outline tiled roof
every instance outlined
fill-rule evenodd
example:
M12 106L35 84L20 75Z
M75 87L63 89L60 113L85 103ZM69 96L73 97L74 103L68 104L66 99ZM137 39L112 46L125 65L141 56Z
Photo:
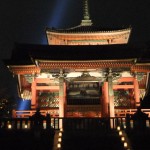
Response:
M137 60L141 62L145 62L149 61L150 63L150 50L144 45L137 46L137 45L110 45L99 45L91 46L93 45L85 46L75 46L45 45L39 45L21 44L17 44L13 51L11 59L6 61L7 64L12 65L16 65L18 64L23 65L27 65L34 64L34 59L41 60L50 60L55 61L59 60L62 61L75 60L79 61L98 60L109 60L124 59L128 59L137 58Z
M82 33L89 32L87 33L92 32L92 33L95 32L114 32L120 30L125 30L132 29L128 27L128 28L123 27L119 28L112 28L106 27L108 28L104 27L106 28L103 27L93 26L94 25L90 26L84 26L78 25L80 26L71 27L73 28L63 29L51 28L47 28L46 31L52 32L67 33Z

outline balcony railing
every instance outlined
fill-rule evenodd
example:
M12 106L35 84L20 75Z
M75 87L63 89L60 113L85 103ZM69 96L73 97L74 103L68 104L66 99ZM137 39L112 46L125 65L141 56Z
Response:
M102 129L107 131L108 130L113 129L117 129L118 125L119 126L123 129L126 129L127 127L131 129L134 127L133 122L134 124L134 120L132 119L126 121L126 118L124 117L120 117L102 118L65 118L53 117L47 120L46 116L42 121L42 129L47 129L51 127L52 128L55 130L59 130L63 128L65 130L93 130L98 129L96 130ZM35 120L31 118L0 118L0 131L1 129L5 129L12 130L10 129L21 130L26 130L31 129L33 128L35 124ZM150 128L150 119L149 117L146 121L146 127L149 128Z
M107 118L65 118L53 117L49 119L51 120L47 120L46 118L42 120L42 129L47 129L48 125L49 127L48 122L52 128L56 130L60 130L63 126L64 129L74 130L85 129L98 129L102 128L106 129L113 128L113 129L117 128L118 125L123 125L121 126L125 127L125 118L121 117ZM31 118L1 118L0 121L0 129L13 129L17 130L22 129L32 129L35 123L33 119Z
M26 111L22 110L24 111L14 111L13 113L13 117L20 118L26 118L31 117L34 113L35 115L36 110L24 110ZM115 109L115 116L118 117L126 117L126 114L133 114L138 110L136 109ZM52 116L50 117L57 117L59 116L58 111L60 110L56 109L51 109L47 110L42 110L40 111L42 115L46 116L47 112L48 113ZM144 113L148 114L149 118L150 116L150 109L141 109ZM72 110L73 109L70 105L68 109L68 110L70 109ZM96 107L95 110L97 111ZM76 108L76 106L73 107ZM77 106L77 107L81 108L78 106ZM92 106L88 107L91 108L91 107ZM94 110L94 105L93 108Z

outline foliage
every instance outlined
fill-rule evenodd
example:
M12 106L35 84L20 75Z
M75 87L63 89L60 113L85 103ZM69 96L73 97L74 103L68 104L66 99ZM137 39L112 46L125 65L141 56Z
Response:
M15 106L15 98L9 93L9 89L7 88L4 88L0 89L0 117L11 117L12 108L13 110Z

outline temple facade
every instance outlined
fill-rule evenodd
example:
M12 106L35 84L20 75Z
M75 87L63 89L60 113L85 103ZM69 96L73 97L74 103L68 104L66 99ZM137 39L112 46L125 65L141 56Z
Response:
M150 66L148 57L149 52L145 45L131 45L128 43L131 32L131 28L109 29L103 29L93 25L89 12L88 0L83 0L83 19L79 25L71 28L66 29L46 28L46 34L48 41L48 45L27 45L19 44L14 48L11 59L7 61L7 66L17 79L18 83L18 93L23 100L31 103L31 110L35 110L39 106L41 110L45 110L51 114L51 116L68 117L114 117L119 109L136 109L140 104L140 100L142 100L145 95L148 85Z

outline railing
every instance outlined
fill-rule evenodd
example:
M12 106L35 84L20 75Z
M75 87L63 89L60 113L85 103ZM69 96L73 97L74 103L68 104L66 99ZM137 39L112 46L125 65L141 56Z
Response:
M14 111L13 113L13 117L16 118L28 118L34 115L36 111L37 110L22 110L20 111ZM49 110L41 110L40 113L45 116L46 116L47 112L48 113L53 117L58 117L58 109L53 109Z
M115 115L118 117L124 117L128 114L132 115L133 114L138 110L136 109L115 109ZM149 118L150 116L150 109L141 109L141 111L147 114L148 114Z
M62 128L66 129L67 130L88 130L102 129L106 130L111 129L116 129L118 125L125 127L125 118L123 117L105 118L65 118L53 117L49 119L51 120L47 120L45 116L45 119L42 120L42 128L45 129L46 129L50 126L55 130L59 130ZM0 129L13 129L17 130L22 129L32 129L34 126L35 122L34 122L35 120L31 118L1 118L0 121Z
M46 118L42 120L42 128L46 130L50 123L50 126L55 130L59 130L62 128L63 128L67 130L88 130L102 129L106 130L111 129L116 129L118 125L119 126L123 128L121 129L125 129L128 127L132 129L133 127L134 120L132 119L128 120L128 122L126 122L126 118L124 117L120 117L102 118L65 118L53 117L48 121ZM34 120L30 118L1 118L0 121L0 129L17 129L15 130L24 129L32 129L34 125ZM149 128L150 128L150 119L149 117L146 121L146 127Z
M14 114L13 117L21 118L25 117L26 118L31 117L34 113L35 115L36 110L27 110L23 111L16 111L12 114ZM118 117L126 117L127 114L131 114L130 115L135 113L137 110L138 109L115 109L115 116ZM51 113L49 114L53 117L58 117L58 109L53 109L55 110L42 110L40 111L42 115L46 116L47 113ZM141 109L144 113L148 114L149 118L150 116L150 109Z
M0 118L0 129L16 129L14 130L23 129L31 129L33 128L35 124L35 120L31 118ZM42 120L42 127L43 129L47 129L48 125L52 126L53 128L57 130L58 129L60 129L59 120L60 122L61 118L50 118L50 120L47 120L47 118L43 119Z
M150 118L144 118L139 116L138 118L134 118L133 115L128 115L126 118L126 127L127 131L129 129L138 129L142 130L143 129L150 128Z

